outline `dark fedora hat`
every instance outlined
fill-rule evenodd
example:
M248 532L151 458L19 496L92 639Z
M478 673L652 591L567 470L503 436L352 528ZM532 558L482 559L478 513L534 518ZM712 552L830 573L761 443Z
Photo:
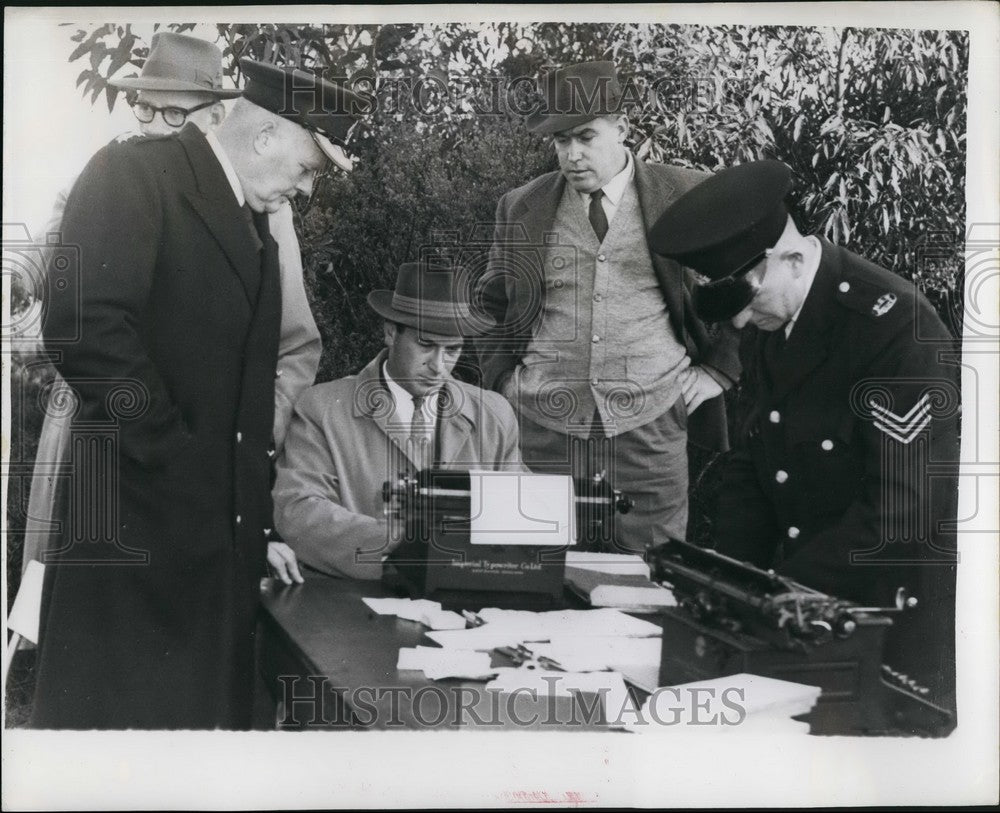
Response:
M108 80L110 85L119 88L133 90L179 91L207 92L222 98L235 98L242 92L236 89L224 89L222 85L222 53L218 47L206 40L171 32L157 32L152 38L149 54L138 77Z
M526 118L526 125L529 131L544 134L551 134L576 127L604 115L618 115L622 113L622 93L613 62L607 61L592 61L565 66L544 74L539 82L540 105Z
M481 334L495 326L494 320L486 314L473 311L463 290L469 279L463 268L431 265L426 262L411 262L400 265L394 290L381 289L373 291L367 297L368 304L384 319L418 329L419 331L447 336L462 337Z
M243 93L245 99L307 129L327 157L343 170L350 172L354 164L344 151L351 130L369 106L367 101L342 85L297 68L277 66L242 57L239 64L247 80Z
M684 194L661 215L648 234L648 246L656 253L676 260L701 275L706 281L694 288L693 301L698 316L706 321L721 321L735 316L751 302L756 293L758 283L747 275L777 242L785 229L789 213L785 201L792 184L792 170L781 161L763 160L738 165L721 171Z

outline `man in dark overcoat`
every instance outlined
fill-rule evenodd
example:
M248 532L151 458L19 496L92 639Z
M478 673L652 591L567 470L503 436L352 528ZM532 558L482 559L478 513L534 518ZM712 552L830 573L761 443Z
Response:
M687 441L713 451L728 448L723 393L740 375L735 340L726 330L712 337L691 309L688 272L674 261L651 254L646 244L646 231L675 199L708 176L698 171L641 161L627 148L628 120L622 108L624 95L612 62L590 62L562 67L543 78L540 107L527 120L528 130L551 137L559 168L505 194L497 205L492 250L480 290L481 306L497 324L478 344L483 386L503 393L518 411L523 460L532 470L567 473L589 480L602 473L636 502L633 511L617 519L614 540L595 540L600 545L640 551L653 544L686 535L688 496Z
M925 297L908 281L818 237L800 234L784 201L793 183L790 169L779 161L759 161L724 170L676 203L650 233L653 248L693 267L706 282L695 290L695 305L706 320L730 320L738 329L752 323L759 331L743 385L750 407L738 447L725 472L714 520L716 548L722 553L775 571L807 586L872 608L916 604L893 616L884 655L885 664L920 685L936 703L954 709L956 536L959 389L958 345Z
M66 269L55 257L49 274L77 294L53 299L43 328L48 348L59 353L58 370L79 395L73 442L86 447L87 472L77 472L69 517L74 545L46 569L33 726L51 728L247 728L252 714L254 621L272 514L269 484L276 365L281 315L277 247L268 230L267 216L298 194L309 195L316 174L331 159L344 159L341 143L355 118L358 97L309 73L241 60L247 86L222 126L207 136L190 124L177 135L110 144L93 158L70 194L63 222L63 243L76 247L79 267Z

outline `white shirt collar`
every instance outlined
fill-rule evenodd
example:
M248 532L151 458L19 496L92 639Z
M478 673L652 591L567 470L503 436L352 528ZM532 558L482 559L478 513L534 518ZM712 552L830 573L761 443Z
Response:
M244 206L245 202L245 197L237 174L226 152L214 133L210 131L206 135L206 140L216 156L231 186L233 192L240 207Z
M413 422L414 407L413 396L397 383L388 372L387 363L383 360L382 371L387 387L395 405L393 423L409 425ZM437 403L440 387L426 396L422 406L422 410L430 425L435 425L437 414Z
M806 281L805 294L796 312L784 327L786 339L788 339L806 301L815 279L822 253L821 247L817 246L815 259L810 268L806 270L805 275Z
M614 207L618 206L624 193L634 174L634 160L630 150L625 149L626 159L626 166L601 188L606 198ZM585 204L589 206L591 192L578 192Z

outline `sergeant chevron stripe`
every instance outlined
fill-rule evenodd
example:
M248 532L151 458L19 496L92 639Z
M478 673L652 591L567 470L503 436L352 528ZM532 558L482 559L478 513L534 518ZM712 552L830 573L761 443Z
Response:
M905 416L897 415L891 411L874 403L870 404L874 421L874 426L903 444L909 444L931 421L929 396L925 393Z

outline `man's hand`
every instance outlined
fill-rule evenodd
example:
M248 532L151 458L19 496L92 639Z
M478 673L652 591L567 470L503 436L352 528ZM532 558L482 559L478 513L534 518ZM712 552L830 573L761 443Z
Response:
M680 379L682 387L682 391L688 414L693 413L704 401L715 397L723 392L723 388L720 383L701 366L691 366L681 373Z
M299 570L295 553L285 542L268 542L267 560L270 567L277 577L287 585L291 585L293 582L302 584L304 580Z

